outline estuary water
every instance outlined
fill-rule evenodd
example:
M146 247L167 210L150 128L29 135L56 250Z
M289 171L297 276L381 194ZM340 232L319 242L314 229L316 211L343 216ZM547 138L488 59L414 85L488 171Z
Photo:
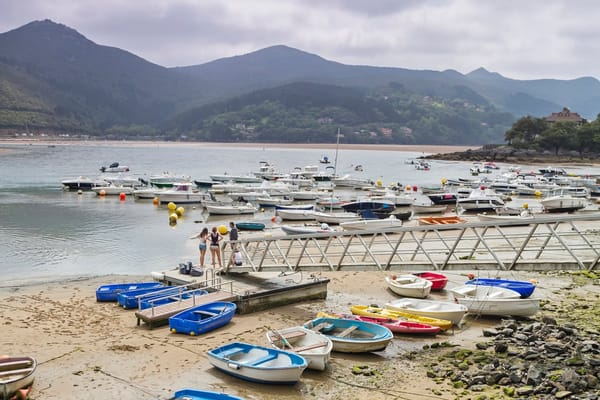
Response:
M0 149L0 270L5 285L20 281L51 280L61 277L115 274L148 275L153 271L170 269L185 261L198 262L197 241L189 239L204 227L225 224L230 218L217 219L207 216L200 206L185 205L185 216L175 226L169 226L167 206L154 206L152 201L135 201L131 196L122 201L116 196L101 197L92 192L63 191L61 180L79 176L98 177L100 167L116 162L131 168L125 175L143 179L167 171L177 174L189 175L194 179L207 179L212 174L244 174L258 170L260 161L267 161L281 171L290 172L296 167L316 165L324 154L333 160L335 150L249 146L244 147L220 145L156 144L104 144L100 142L91 144L63 144L3 145ZM405 161L414 159L424 153L380 150L339 150L337 162L337 172L382 181L384 185L395 183L403 185L437 185L444 178L469 177L470 162L433 161L430 171L417 170ZM270 221L271 213L257 212L253 219ZM355 172L355 165L362 165L362 172ZM586 173L599 173L586 169Z

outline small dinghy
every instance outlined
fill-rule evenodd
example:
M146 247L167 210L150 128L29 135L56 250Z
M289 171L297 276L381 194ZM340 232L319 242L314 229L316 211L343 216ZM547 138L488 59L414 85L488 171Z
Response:
M176 392L171 400L244 400L243 398L219 392L207 391L192 389L183 389Z
M424 298L428 296L432 287L432 283L430 280L424 279L412 274L403 275L397 276L393 273L390 277L384 277L389 289L399 295L405 297Z
M257 231L264 230L265 228L265 224L260 222L252 221L240 221L235 224L238 229L241 230L246 230Z
M141 300L147 300L153 297L163 297L169 295L177 295L182 289L175 287L165 286L145 288L137 289L119 293L117 297L117 304L125 309L138 308Z
M444 275L440 273L426 271L423 272L417 272L412 274L424 279L431 281L432 283L431 291L440 291L444 289L449 279Z
M385 349L394 336L388 328L374 323L357 320L342 319L322 317L310 321L303 325L306 328L321 333L329 338L332 342L334 351L352 353L376 351Z
M163 287L164 285L159 282L140 282L136 283L134 282L132 283L112 284L102 285L97 288L96 293L96 297L97 301L102 302L116 302L119 293L140 289L149 288Z
M308 363L302 356L291 352L240 342L233 342L212 350L207 353L209 361L214 367L226 373L241 379L260 383L275 384L294 384L299 380L302 373L307 367Z
M464 316L468 310L466 306L446 301L442 301L415 299L404 298L394 300L386 304L384 308L393 311L398 311L421 316L451 321L455 325L459 326Z
M523 281L510 280L489 278L475 278L465 282L466 284L475 285L491 286L500 287L508 289L515 291L519 293L521 298L526 298L532 295L535 288L535 284L531 282Z
M199 335L211 331L229 323L233 317L237 308L236 304L227 302L211 302L213 303L204 304L193 307L179 313L169 318L169 328L172 333L181 333L188 334L192 336Z
M324 370L328 364L333 345L330 339L322 334L300 326L291 327L267 332L267 338L273 346L282 350L287 350L299 354L307 360L309 369Z
M139 307L141 310L167 304L178 302L185 300L191 299L192 297L201 296L208 294L207 290L197 289L182 291L178 293L174 294L173 293L158 297L144 298L139 302Z
M34 380L37 364L35 359L27 356L23 357L9 357L1 356L0 361L0 399L10 399L14 398L23 399L27 399Z
M351 316L355 319L366 322L374 323L388 328L391 332L405 334L437 334L441 329L439 326L434 326L427 324L417 322L407 321L383 317L353 316Z
M507 288L496 286L490 286L466 284L450 289L450 291L455 299L464 297L487 298L519 298L521 297L520 293Z

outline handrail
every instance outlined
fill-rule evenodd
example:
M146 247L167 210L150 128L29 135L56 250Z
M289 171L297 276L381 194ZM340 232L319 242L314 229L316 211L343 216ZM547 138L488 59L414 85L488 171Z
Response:
M240 239L235 242L244 256L244 265L228 267L233 272L287 271L310 270L399 270L430 269L437 270L466 268L512 270L524 269L533 270L542 270L572 268L581 269L595 269L600 263L600 212L568 215L538 215L526 225L523 221L513 220L468 222L458 224L415 226L404 226L391 229L375 229L359 231L341 231L300 235L278 235ZM231 246L223 246L223 259L229 259Z

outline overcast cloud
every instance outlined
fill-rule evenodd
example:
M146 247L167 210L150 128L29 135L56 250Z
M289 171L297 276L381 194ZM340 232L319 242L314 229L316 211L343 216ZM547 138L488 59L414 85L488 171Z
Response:
M182 66L200 64L220 58L243 54L277 44L283 44L343 63L435 70L455 69L463 74L482 67L514 79L532 79L545 78L572 79L583 76L600 77L600 8L595 0L554 1L550 0L502 0L165 0L0 0L0 32L11 30L34 20L50 19L73 28L96 43L121 48L162 66Z

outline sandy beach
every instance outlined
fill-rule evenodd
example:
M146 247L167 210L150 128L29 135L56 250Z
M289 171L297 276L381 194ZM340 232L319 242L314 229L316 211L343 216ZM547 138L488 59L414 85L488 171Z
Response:
M314 149L333 150L337 147L335 143L312 144L300 143L228 143L206 142L179 142L145 141L112 141L66 140L58 139L54 140L44 139L4 139L0 138L0 146L5 145L56 145L67 146L71 145L86 146L121 146L125 145L135 147L178 147L185 146L201 148L223 147L262 148L297 148ZM463 151L476 148L480 146L459 146L437 145L381 145L359 144L340 144L339 149L358 150L389 151L418 152L432 154L450 153ZM0 148L0 152L9 150Z
M323 276L331 279L326 300L303 302L245 315L236 315L230 324L215 331L196 337L170 333L167 325L150 330L146 325L137 326L133 311L121 309L113 303L96 303L95 290L100 284L149 280L149 277L115 276L102 276L50 282L0 286L0 308L4 317L2 323L2 353L10 355L32 355L39 363L31 399L91 399L108 398L137 399L169 399L175 390L188 387L226 392L248 399L389 399L457 399L457 391L450 386L436 383L426 375L425 361L437 356L435 351L422 349L427 344L446 342L472 348L477 340L482 340L481 328L497 326L500 320L468 317L461 328L431 337L397 336L386 350L379 353L354 355L333 353L331 366L325 372L305 371L300 382L293 386L276 387L245 382L224 374L210 366L205 354L210 349L235 340L267 345L265 334L269 328L280 328L300 324L314 317L318 311L348 312L351 304L382 304L396 297L385 287L383 272L326 272ZM506 279L536 279L539 283L535 294L542 299L556 300L563 288L571 285L571 277L522 273L503 273ZM449 288L465 282L467 272L448 271ZM353 375L352 366L363 366L373 374ZM448 293L443 292L430 297L447 300ZM299 279L298 275L292 275L289 279ZM590 290L599 291L597 285ZM591 289L582 287L584 292Z

